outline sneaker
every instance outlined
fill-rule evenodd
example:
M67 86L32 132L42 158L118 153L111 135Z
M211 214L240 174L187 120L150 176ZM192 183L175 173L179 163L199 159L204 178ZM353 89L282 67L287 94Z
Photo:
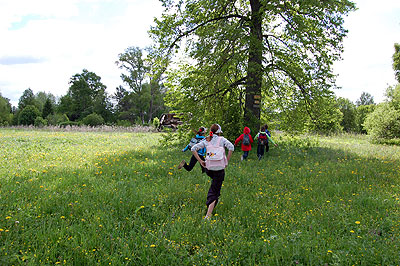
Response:
M210 218L207 214L203 219L204 220L210 220L211 218L211 216Z
M185 160L181 161L181 162L178 166L177 168L180 169L186 164Z
M242 154L241 159L242 162L244 159Z

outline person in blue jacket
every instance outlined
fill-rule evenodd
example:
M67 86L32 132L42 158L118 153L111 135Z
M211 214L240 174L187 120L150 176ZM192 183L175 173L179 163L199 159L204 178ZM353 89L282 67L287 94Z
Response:
M191 139L190 143L181 151L184 152L191 149L193 146L202 141L204 141L205 137L206 128L202 127L200 127L195 137ZM188 171L191 171L194 167L197 162L198 161L194 155L193 154L188 165L185 160L181 160L183 161L178 165L178 169L184 168ZM206 149L204 148L197 151L197 152L199 156L203 161L205 160L204 155L205 157ZM201 165L202 173L206 172L205 171L205 168Z

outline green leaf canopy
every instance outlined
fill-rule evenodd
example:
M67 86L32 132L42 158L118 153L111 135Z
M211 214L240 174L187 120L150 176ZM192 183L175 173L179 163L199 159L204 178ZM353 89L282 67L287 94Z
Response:
M169 73L171 94L174 94L171 106L184 112L189 103L183 104L189 100L192 104L191 112L196 112L197 107L206 117L209 112L216 114L222 109L218 118L223 119L229 106L238 105L234 109L240 111L234 116L240 116L242 122L256 129L266 100L279 104L281 98L290 97L299 105L308 106L305 110L312 116L312 103L331 94L330 90L335 83L331 68L333 61L338 60L342 51L342 41L346 34L343 24L343 17L356 8L353 2L346 0L293 0L289 1L275 0L189 0L183 1L161 0L165 9L161 18L155 20L156 25L149 31L155 42L160 69L165 70L172 59L176 62L171 68L174 73ZM185 63L181 58L189 58ZM282 111L286 106L280 106Z

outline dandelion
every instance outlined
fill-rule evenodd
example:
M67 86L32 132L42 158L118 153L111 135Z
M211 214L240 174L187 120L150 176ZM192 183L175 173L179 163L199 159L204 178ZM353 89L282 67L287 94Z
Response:
M355 224L360 224L360 221L355 221Z
M350 233L355 233L355 231L354 230L350 230Z
M64 219L65 219L65 216L62 216L59 218Z
M12 218L13 217L7 216L6 219L7 220Z
M153 244L149 246L151 247L152 248L153 248L157 246Z
M5 229L1 229L0 227L0 232L3 232L4 230Z
M332 250L328 250L327 252L328 254L333 253Z

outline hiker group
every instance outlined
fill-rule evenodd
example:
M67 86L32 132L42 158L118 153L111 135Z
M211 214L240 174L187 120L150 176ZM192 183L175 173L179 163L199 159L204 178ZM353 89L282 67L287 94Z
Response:
M207 211L205 219L210 219L213 211L218 202L222 185L225 175L225 169L232 155L235 146L241 142L241 148L243 152L241 159L242 161L247 159L251 150L251 144L254 142L248 127L244 127L243 133L235 140L234 145L228 140L222 136L222 130L219 124L213 124L210 128L209 134L206 138L206 128L200 127L196 134L196 136L192 138L190 142L182 151L184 152L190 149L193 154L188 165L184 159L178 166L178 169L184 168L188 171L192 170L197 162L200 164L202 173L206 173L212 180L207 196ZM265 150L269 152L269 142L277 146L272 139L267 125L264 125L254 138L257 142L257 156L260 161L263 158ZM224 153L226 148L228 150L228 154Z

